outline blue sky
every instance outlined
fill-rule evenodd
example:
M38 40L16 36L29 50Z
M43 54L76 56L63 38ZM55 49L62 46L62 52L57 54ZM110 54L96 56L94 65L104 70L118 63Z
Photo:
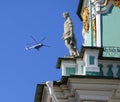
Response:
M79 48L80 49L82 42L82 36L81 34L82 24L79 18L76 13L79 1L80 0L25 0L0 0L0 36L1 34L0 41L0 70L0 102L33 102L34 100L35 93L36 89L36 85L49 80L60 80L61 78L61 70L56 69L56 64L58 56L59 57L64 57L64 55L69 55L68 49L65 47L64 42L61 38L63 33L63 24L65 20L62 15L64 11L65 11L69 12L74 24L74 31L76 36L78 49ZM48 48L46 47L42 47L39 52L35 50L25 51L25 47L27 43L34 43L30 36L34 36L39 42L43 37L47 37L46 38L43 42L45 44L51 46Z

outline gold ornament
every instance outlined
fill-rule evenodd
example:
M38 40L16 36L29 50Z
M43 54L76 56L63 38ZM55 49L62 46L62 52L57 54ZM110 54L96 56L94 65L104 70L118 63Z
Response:
M113 1L113 5L120 8L120 0L112 0ZM106 1L105 5L107 6L111 0L107 0Z
M92 25L93 35L93 39L96 43L96 19L93 19L92 21Z
M89 11L88 7L84 7L83 11L82 12L83 25L84 27L85 32L88 32L89 30Z
M114 1L113 5L120 8L120 0L114 0Z
M89 32L89 11L88 7L84 7L83 11L82 12L83 25L85 32ZM92 21L92 25L93 35L93 39L96 43L96 19L93 19Z

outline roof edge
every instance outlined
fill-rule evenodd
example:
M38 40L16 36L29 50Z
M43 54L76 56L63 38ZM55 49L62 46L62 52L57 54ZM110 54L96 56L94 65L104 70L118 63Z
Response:
M59 81L53 81L53 85L58 85L56 86L65 85L67 84L69 78L79 78L84 79L88 78L89 79L103 79L116 80L120 80L120 78L109 77L105 76L104 77L102 76L90 76L86 75L88 76L78 75L72 75L68 76L62 76L61 80ZM42 98L43 90L46 85L47 84L37 84L36 92L34 102L41 102L42 100Z
M59 69L60 69L61 65L61 63L64 59L64 61L67 60L71 60L75 61L77 59L74 57L63 57L65 58L59 57L56 64L56 68Z
M79 0L78 9L77 7L77 12L76 12L78 16L81 20L82 22L83 20L80 14L81 14L83 2L85 0Z

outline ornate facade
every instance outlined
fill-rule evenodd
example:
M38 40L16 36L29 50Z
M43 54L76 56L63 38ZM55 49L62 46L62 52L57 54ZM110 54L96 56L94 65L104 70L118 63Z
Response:
M106 0L106 5L108 5L110 1L114 1L113 2L112 4L115 6L120 8L120 0Z
M56 67L62 71L62 76L61 80L57 81L50 81L46 83L48 84L38 84L37 86L35 98L35 102L120 102L120 39L119 41L120 35L120 28L119 30L120 24L120 9L118 8L120 4L120 0L113 0L112 5L110 4L111 0L105 0L105 2L101 4L100 0L80 0L80 2L78 8L77 13L83 23L83 37L84 35L86 41L85 42L83 46L82 46L78 56L76 57L70 57L70 56L58 58Z

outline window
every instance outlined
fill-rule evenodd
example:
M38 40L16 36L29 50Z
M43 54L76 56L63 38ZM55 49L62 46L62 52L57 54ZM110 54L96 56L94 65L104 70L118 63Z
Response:
M75 75L75 68L73 67L67 67L66 70L66 75L69 75L67 76L71 75Z
M90 56L89 59L90 65L94 65L95 63L95 56Z

